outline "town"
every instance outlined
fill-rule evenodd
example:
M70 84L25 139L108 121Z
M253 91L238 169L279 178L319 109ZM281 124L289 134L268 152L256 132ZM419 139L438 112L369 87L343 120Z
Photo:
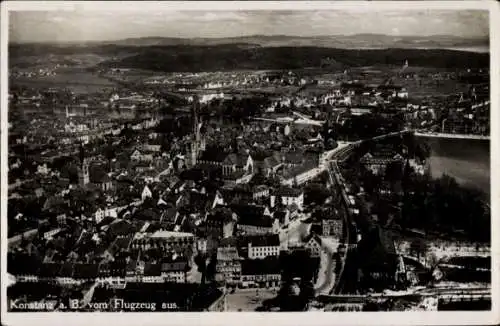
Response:
M201 1L187 10L145 2L131 10L133 3L120 3L117 9L89 9L84 1L75 10L9 11L7 107L2 135L7 140L2 213L7 244L5 254L6 317L26 315L19 312L68 312L65 317L86 312L245 312L492 311L490 120L490 47L488 10L456 8L452 10L413 9L344 8L295 10L245 10L246 2L237 3L238 9L214 11Z
M445 204L456 216L456 222L437 217L440 227L420 217L435 215L443 207L435 206L425 215L416 200L434 200L428 190L436 187L457 193L459 186L448 180L432 181L429 170L429 148L425 141L429 137L465 137L489 139L489 85L468 80L484 79L489 71L416 72L407 60L388 77L388 69L354 68L333 74L304 77L293 71L178 74L138 78L133 69L98 70L91 73L121 83L113 88L91 93L77 93L65 87L36 88L12 83L9 95L9 133L8 270L12 283L8 290L13 310L27 311L23 302L52 302L51 309L65 311L77 299L76 311L117 311L131 309L123 305L109 305L111 299L153 302L157 311L228 311L319 310L414 309L434 310L464 292L471 298L483 299L489 297L489 204L476 193L450 195ZM464 91L441 96L424 90L450 80L464 84ZM408 89L417 89L424 94L412 94ZM405 295L419 295L412 302ZM147 305L136 310L152 311ZM470 290L470 284L481 284Z

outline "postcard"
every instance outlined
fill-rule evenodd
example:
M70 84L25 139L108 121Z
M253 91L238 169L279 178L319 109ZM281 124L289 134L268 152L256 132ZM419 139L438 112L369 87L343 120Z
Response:
M495 198L500 200L494 177L498 113L499 35L498 3L486 1L388 1L140 2L9 1L2 3L1 219L2 223L2 319L6 325L57 324L252 324L287 325L486 324L498 322L498 235L495 229Z

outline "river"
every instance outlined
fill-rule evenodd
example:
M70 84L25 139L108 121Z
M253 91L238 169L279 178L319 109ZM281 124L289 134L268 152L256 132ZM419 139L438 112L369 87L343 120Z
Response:
M426 138L431 148L430 166L432 175L437 178L444 174L454 177L460 184L480 189L488 195L490 194L490 140L457 139L435 138Z

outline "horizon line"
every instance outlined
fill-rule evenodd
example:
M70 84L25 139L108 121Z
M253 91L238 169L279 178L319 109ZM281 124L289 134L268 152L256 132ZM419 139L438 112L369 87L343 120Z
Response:
M383 36L397 38L410 38L443 37L448 37L465 39L484 40L490 40L490 36L479 35L475 36L467 36L448 34L438 34L420 35L414 34L398 35L379 33L355 33L353 34L335 34L329 35L325 34L311 35L307 36L301 35L277 34L252 34L236 36L224 36L186 37L164 36L143 36L104 40L62 40L22 41L8 41L8 44L71 44L94 43L107 43L120 42L129 40L152 39L192 40L202 39L217 40L258 37L281 37L304 38L321 38L346 37L350 36L354 37L359 36Z

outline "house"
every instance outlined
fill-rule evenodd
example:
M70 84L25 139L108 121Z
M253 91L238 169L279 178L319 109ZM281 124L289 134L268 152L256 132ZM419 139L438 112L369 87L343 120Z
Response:
M146 185L143 190L141 196L141 197L143 201L147 199L148 198L152 198L152 192L148 186Z
M100 263L98 267L98 277L95 282L99 285L107 285L112 288L114 287L119 288L125 286L126 266L126 262L124 259L122 259L108 263Z
M277 233L279 230L279 222L271 216L271 214L268 208L264 206L239 204L234 204L229 206L236 215L237 217L237 230L242 233L249 235L255 234Z
M254 219L243 218L238 221L237 226L237 230L241 233L247 235L259 235L271 233L277 233L279 230L279 222L275 219L266 215L262 215L257 217Z
M55 228L43 233L43 238L46 240L52 239L54 235L59 234L57 233L61 232L61 228Z
M225 183L229 185L244 184L248 183L251 179L252 178L252 174L248 174L246 173L242 170L238 171L233 172L229 175L224 176L224 179Z
M168 258L163 260L161 264L161 275L165 282L186 283L186 279L187 273L189 269L189 265L187 259L183 258L175 258L171 257L173 258Z
M102 208L98 208L94 214L94 220L96 224L98 224L106 217L118 218L118 212L126 208L126 206L120 207L115 207L109 206Z
M98 269L99 265L94 263L78 263L73 265L73 278L79 280L83 282L92 281L93 283L98 276Z
M245 155L237 153L231 153L225 157L222 163L222 170L223 176L229 176L237 172L243 172L243 174L253 174L253 161L251 156L247 154Z
M268 198L270 193L270 190L268 186L264 185L257 185L252 188L252 198L253 200L257 200L263 198Z
M158 248L164 253L190 254L193 252L195 243L195 236L191 233L159 230L151 234L145 234L141 235L137 234L131 244L131 248L135 250L147 250L151 248Z
M301 165L286 169L281 177L281 184L285 186L300 185L305 183L311 180L317 176L321 171L316 163L309 161Z
M280 226L282 227L290 223L290 216L291 218L290 210L286 209L284 210L278 210L274 212L273 217L278 220Z
M281 269L278 257L271 257L264 259L256 260L248 259L241 262L241 280L239 286L244 288L251 287L279 287L281 284Z
M143 151L148 152L153 152L157 153L161 151L161 145L159 144L151 144L147 143L149 144L144 144L142 147Z
M278 155L273 155L268 157L267 157L263 160L262 164L262 168L263 174L267 177L269 177L274 176L283 165L283 164L279 159Z
M319 236L314 234L310 239L306 242L305 247L310 253L312 257L319 257L322 250L325 250L331 254L337 253L340 242L338 238L332 237Z
M322 233L323 236L335 236L339 238L342 236L343 230L343 223L342 219L338 218L334 218L330 219L324 219L321 221Z
M113 187L113 183L110 177L104 170L101 166L95 166L90 172L90 182L94 185L100 189L105 192L111 190Z
M304 203L304 190L300 189L288 187L281 187L276 189L271 196L271 209L278 205L290 206L295 204L301 211Z
M198 164L205 164L210 166L219 167L222 169L223 164L229 154L225 152L220 150L211 149L209 150L203 151L198 160Z
M213 213L208 215L206 219L205 224L207 235L211 235L217 238L223 238L232 237L233 233L236 223L236 215L226 208L219 208Z
M142 152L137 149L133 151L130 157L131 160L134 161L145 161L149 162L153 161L153 154L145 153L147 152Z
M248 259L260 259L272 256L279 256L280 252L280 240L278 234L268 234L264 235L250 236L243 238L248 245Z
M165 279L164 275L162 275L162 265L158 263L154 263L146 262L144 265L144 269L143 274L141 280L145 283L162 283L166 280Z
M304 246L310 253L311 257L319 257L322 249L321 248L321 241L319 237L317 236L312 236L306 243Z
M281 158L278 153L270 153L261 152L252 154L252 156L254 163L254 172L262 175L268 177L275 175L276 173L282 165Z

